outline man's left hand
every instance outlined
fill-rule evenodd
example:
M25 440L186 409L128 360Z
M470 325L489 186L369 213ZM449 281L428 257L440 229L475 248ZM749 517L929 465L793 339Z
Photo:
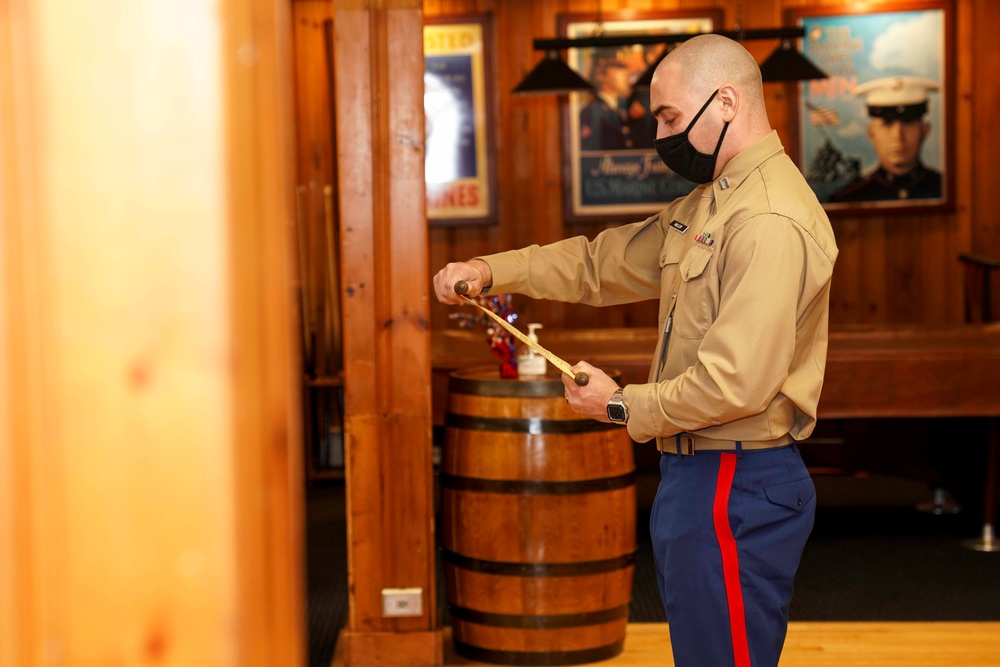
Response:
M572 409L578 413L601 422L610 422L607 413L607 404L613 393L618 388L618 384L603 371L582 360L572 367L573 373L584 372L589 374L589 383L582 387L576 384L573 378L565 374L560 377L565 387L565 395Z

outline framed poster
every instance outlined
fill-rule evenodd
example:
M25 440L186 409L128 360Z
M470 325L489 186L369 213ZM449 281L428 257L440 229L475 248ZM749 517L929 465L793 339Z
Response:
M805 28L801 51L830 77L826 79L803 82L794 115L797 125L797 158L809 184L828 211L861 214L904 210L941 211L953 209L953 168L954 67L952 46L953 4L949 1L877 4L859 11L845 11L843 7L800 8L787 11L787 19Z
M495 170L493 146L493 96L487 82L491 80L491 54L492 15L484 14L469 16L452 16L428 19L424 28L425 73L424 78L424 106L426 122L425 183L427 219L432 226L489 224L495 223Z
M637 88L633 85L663 54L666 45L573 48L567 50L567 64L595 85L596 93L572 93L565 104L563 124L564 214L567 222L623 222L640 220L659 211L669 202L690 192L696 185L674 174L662 163L653 146L657 125L649 110L649 88ZM571 38L591 37L598 32L604 36L711 32L722 24L722 11L710 9L662 13L617 12L598 15L572 14L559 16L559 32Z

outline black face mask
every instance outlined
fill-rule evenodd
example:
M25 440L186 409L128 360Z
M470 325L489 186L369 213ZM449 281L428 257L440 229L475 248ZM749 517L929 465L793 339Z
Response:
M699 184L707 183L713 179L718 154L729 124L727 121L722 130L714 153L710 155L698 151L689 140L689 132L717 94L718 88L706 102L682 133L655 140L654 145L658 154L667 167L682 177Z

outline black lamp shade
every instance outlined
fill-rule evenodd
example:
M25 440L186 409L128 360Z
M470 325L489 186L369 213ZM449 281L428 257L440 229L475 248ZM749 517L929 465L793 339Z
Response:
M652 64L645 71L633 85L634 88L650 88L654 72L660 63L666 56L670 49L665 49L663 54Z
M774 51L760 66L761 73L763 82L789 82L824 78L829 76L818 68L796 49L792 45L790 40L785 39L779 48Z
M594 87L566 64L559 56L557 51L551 49L529 74L512 90L513 94L525 95L536 94L561 94L584 91L593 91Z

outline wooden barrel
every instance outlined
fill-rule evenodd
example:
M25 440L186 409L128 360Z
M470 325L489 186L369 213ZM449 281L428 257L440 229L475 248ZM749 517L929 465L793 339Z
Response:
M565 401L562 383L556 374L537 379L501 380L495 368L455 372L450 376L446 436L441 469L443 554L446 586L456 652L473 660L512 665L565 665L599 661L615 656L623 650L634 570L636 508L633 449L624 427L593 421L573 412Z

